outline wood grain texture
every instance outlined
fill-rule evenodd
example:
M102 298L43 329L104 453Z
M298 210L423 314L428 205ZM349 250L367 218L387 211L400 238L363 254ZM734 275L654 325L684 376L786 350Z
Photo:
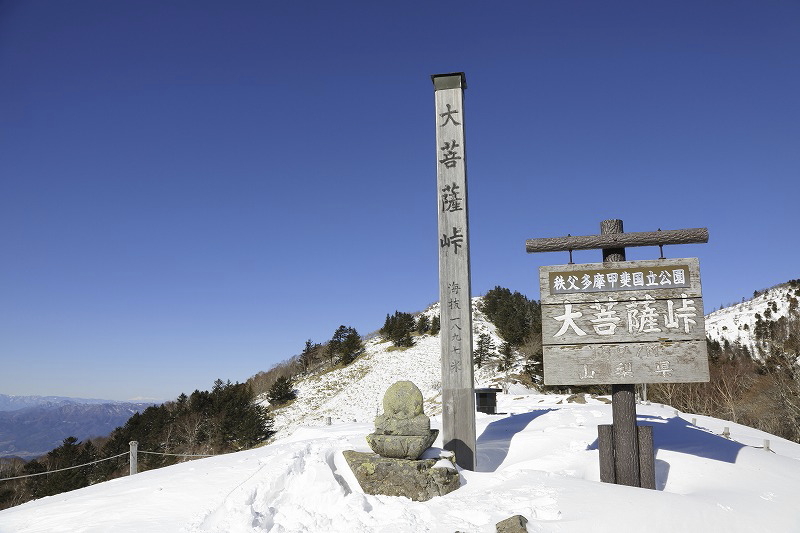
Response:
M636 421L635 388L634 384L620 384L612 386L612 413L614 424L613 436L615 463L615 483L636 487L640 487L639 450Z
M604 344L562 345L543 346L545 372L544 381L546 385L583 385L641 383L672 383L707 382L709 377L707 349L705 340L690 341Z
M526 252L533 253L595 249L615 249L629 247L706 243L709 237L707 228L691 228L685 229L656 231L650 232L637 232L580 236L570 236L550 238L536 238L526 240Z
M601 482L610 483L615 483L616 479L615 472L613 441L613 424L598 425L598 446L599 454L600 476Z
M434 76L437 186L436 199L438 218L438 232L441 339L443 418L443 442L445 448L455 451L458 465L469 470L475 469L475 400L473 392L472 332L470 251L466 165L466 143L464 133L464 110L463 91L466 83L462 72L451 75Z
M443 448L450 451L454 452L457 464L461 467L470 470L476 470L476 442L474 389L470 388L448 389L442 389L442 404L443 408L442 417Z
M657 489L656 488L655 459L653 433L653 426L637 426L638 443L639 451L640 487L653 490Z

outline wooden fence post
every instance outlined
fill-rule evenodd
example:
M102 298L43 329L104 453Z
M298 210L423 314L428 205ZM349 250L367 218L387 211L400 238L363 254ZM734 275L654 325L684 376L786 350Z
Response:
M138 441L130 441L130 475L137 474L138 468Z
M607 483L616 483L614 459L613 436L613 426L610 424L602 424L598 426L598 443L600 474L600 481Z
M637 430L639 450L639 463L641 488L656 489L655 462L654 453L653 426L638 426Z

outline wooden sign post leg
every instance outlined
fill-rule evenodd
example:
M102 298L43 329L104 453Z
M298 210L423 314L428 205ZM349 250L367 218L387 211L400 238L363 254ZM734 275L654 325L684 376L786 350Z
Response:
M618 384L612 386L613 445L614 450L615 482L619 484L640 487L640 480L638 440L636 421L635 384ZM604 262L614 262L625 261L625 248L607 248L602 250ZM623 225L622 220L613 219L601 221L601 234L623 233Z

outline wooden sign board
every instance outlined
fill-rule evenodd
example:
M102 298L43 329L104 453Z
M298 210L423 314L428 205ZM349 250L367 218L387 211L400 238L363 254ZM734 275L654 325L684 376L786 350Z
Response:
M709 380L703 307L698 262L696 258L614 262L574 265L545 266L540 268L545 385L560 385L702 382Z

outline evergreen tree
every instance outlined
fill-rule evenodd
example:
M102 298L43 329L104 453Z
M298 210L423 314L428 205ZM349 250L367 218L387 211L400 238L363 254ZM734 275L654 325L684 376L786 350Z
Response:
M341 353L342 345L346 336L347 336L348 328L341 324L336 330L328 344L328 351L331 364Z
M395 311L394 315L387 315L384 325L379 331L383 336L392 341L395 346L404 346L406 347L413 346L413 341L411 334L415 329L415 322L412 314L403 312Z
M513 346L521 347L530 336L541 329L541 309L537 302L529 300L519 292L512 293L509 289L496 286L483 297L481 311L494 323L501 338Z
M504 342L500 348L500 357L498 363L498 370L501 370L505 372L504 384L503 387L504 393L508 394L509 376L509 372L515 361L515 356L512 345L508 342Z
M315 356L318 350L320 345L312 342L311 339L308 339L305 344L304 348L300 356L300 362L305 372L307 371L312 367Z
M328 344L328 348L331 359L338 357L339 362L344 365L350 364L363 350L363 344L360 336L355 328L343 326L342 324L335 332Z
M500 352L500 356L499 360L498 369L501 370L508 371L512 367L515 360L515 357L512 345L506 342L501 345Z
M481 333L478 338L477 345L473 353L474 360L478 368L481 368L483 364L493 353L495 347L490 336L486 333Z
M81 469L81 486L90 485L102 480L102 478L98 477L95 466L90 464L100 458L99 451L92 442L93 441L87 439L83 444L78 456L78 463L81 464L89 464L90 465Z
M440 331L440 315L436 315L431 319L431 323L430 330L431 335L435 335L439 333Z
M281 405L296 398L296 394L293 388L293 382L288 378L283 376L279 376L268 392L268 399L272 405Z
M214 394L214 418L218 421L216 434L214 435L217 447L227 451L235 451L251 447L267 439L272 433L271 428L272 420L267 415L266 410L263 406L255 404L251 388L245 384L233 384L229 382Z
M389 333L392 331L393 327L392 316L387 313L384 323L382 327L379 331L380 334L388 338Z
M416 326L416 330L418 334L422 335L428 332L430 328L430 320L428 316L422 313L418 318Z
M340 349L340 361L345 365L350 364L363 350L363 344L360 336L354 328L350 327L348 330Z
M52 494L51 492L48 492L48 481L49 476L41 475L37 475L26 479L25 493L31 499L37 499ZM32 460L25 464L23 468L23 475L40 474L48 470L44 464L38 460Z

